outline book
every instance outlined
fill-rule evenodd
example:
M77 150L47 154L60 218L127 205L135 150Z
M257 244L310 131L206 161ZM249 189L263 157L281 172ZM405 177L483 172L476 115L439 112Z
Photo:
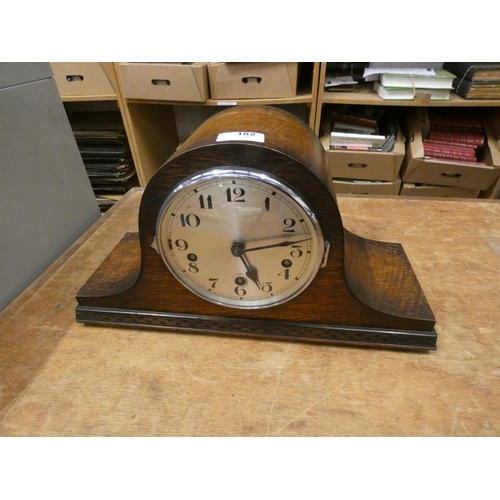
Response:
M460 130L445 130L433 129L431 128L428 139L440 140L449 143L456 143L472 145L478 147L482 147L485 143L485 138L484 134L480 133L459 131Z
M433 75L426 75L406 73L382 73L380 76L380 82L384 87L390 87L424 89L453 89L453 81L457 76L448 71L442 69L440 70L435 70Z
M454 80L454 89L456 94L465 99L491 100L496 99L500 99L500 83L475 83L469 80L458 78Z
M389 87L384 86L378 82L374 82L374 90L382 99L389 100L413 100L418 93L430 93L430 100L450 100L451 89L422 89L418 90L411 88Z
M330 137L330 148L334 149L335 147L360 146L366 147L366 149L381 149L386 141L386 137L384 135L366 134L345 133L337 132L331 132Z
M462 162L472 163L476 163L477 161L475 157L464 157L460 155L456 155L452 153L432 152L434 151L429 150L424 147L424 156L438 159L442 158L450 160L458 160Z
M457 108L443 110L438 108L426 108L429 122L429 128L447 130L456 130L483 133L483 124L480 116L476 110Z
M392 152L396 143L399 131L398 124L392 111L388 111L385 107L377 106L364 106L338 105L331 114L330 149L342 149L361 150L377 152Z
M450 100L451 96L452 88L448 89L421 89L417 90L417 94L430 92L431 94L430 100L435 101L446 100Z
M445 67L456 75L456 77L453 82L453 86L456 94L465 99L474 99L483 100L500 99L500 63L486 62L452 62L443 64Z
M500 82L500 63L496 62L447 62L442 66L454 74L460 79L465 79L474 82Z
M349 124L356 125L373 128L377 125L377 119L348 112L343 113L334 111L331 116L333 122L339 122Z
M463 147L457 147L444 144L437 145L431 144L424 140L423 142L424 150L424 154L430 156L444 157L464 160L477 161L475 149L471 148Z
M350 62L326 62L326 68L324 90L328 92L356 92L358 89L358 83L363 80L363 71L370 63Z
M384 86L378 82L374 82L374 90L382 99L395 100L414 100L415 94L414 89L400 88L389 88Z
M382 152L392 152L394 148L396 141L396 134L392 135L387 136L385 141L381 149Z
M431 108L425 107L418 107L415 112L418 116L418 119L420 124L421 134L424 139L428 137L430 132L430 128L429 109Z
M351 76L354 80L361 81L363 78L363 73L365 69L369 66L369 62L326 62L326 78L332 78L346 76Z
M340 122L332 122L332 131L344 132L353 133L359 133L372 134L376 133L376 127L365 127L357 125L352 124L348 124Z
M462 109L428 108L427 113L429 131L427 136L423 136L424 156L442 161L457 163L464 163L476 165L484 165L484 148L486 144L486 137L482 121L477 110Z
M366 143L367 144L331 144L330 147L331 150L348 150L365 151L369 151L374 149L370 144Z
M429 158L432 158L439 161L444 161L452 163L469 164L467 165L484 166L488 164L486 163L487 162L466 160L458 158L451 158L442 156L438 156L426 155L424 151L424 155Z
M430 139L424 139L424 142L438 146L439 145L445 145L458 147L462 147L467 146L465 147L471 148L475 150L482 146L480 145L463 143L463 142L454 141L450 141L441 139L432 139L428 138Z

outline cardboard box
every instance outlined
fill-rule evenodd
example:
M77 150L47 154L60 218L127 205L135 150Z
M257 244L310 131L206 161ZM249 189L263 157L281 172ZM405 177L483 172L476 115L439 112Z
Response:
M490 187L486 190L480 191L480 193L478 197L482 199L500 199L500 177L495 181L494 181Z
M402 196L418 196L441 197L477 198L481 191L477 190L456 187L446 186L438 186L419 184L408 183L404 182L401 189L400 194Z
M491 130L496 141L496 143L500 151L500 109L496 108L489 108L488 111L488 122L491 128ZM479 198L500 199L500 176L494 181L488 189L480 192Z
M404 137L399 129L396 143L392 152L364 151L330 150L330 142L331 120L328 118L322 122L322 132L321 141L327 153L327 160L330 170L332 178L342 179L393 181L398 180L400 170L405 154L405 148Z
M207 62L196 62L192 63L118 63L118 70L123 92L125 98L130 99L191 102L205 102L209 97Z
M403 182L416 183L443 186L450 186L478 190L487 190L500 174L500 152L487 119L483 121L487 138L487 144L484 149L484 155L482 159L487 165L476 165L433 159L425 157L419 119L415 110L410 110L408 114L409 121L408 125L409 135L407 142L406 156L403 162L402 171Z
M116 91L107 76L100 62L51 62L51 66L57 87L62 98L77 96L116 96Z
M284 62L268 62L264 63L209 63L208 70L211 98L216 100L227 99L256 99L287 98L296 97L298 76L298 63Z
M341 194L357 194L380 195L398 195L401 187L401 179L398 179L394 181L366 181L352 180L334 179L332 180L335 192Z

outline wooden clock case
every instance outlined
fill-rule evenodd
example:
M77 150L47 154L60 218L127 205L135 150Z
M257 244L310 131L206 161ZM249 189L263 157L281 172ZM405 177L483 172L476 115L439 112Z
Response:
M163 166L144 189L139 215L139 233L127 233L77 295L76 319L81 322L155 327L172 331L212 333L369 346L386 346L428 350L436 348L435 318L401 245L370 240L355 235L343 227L326 161L326 154L318 138L309 127L288 112L269 106L238 106L218 113L203 123ZM249 167L267 172L290 184L306 198L316 213L325 238L331 245L326 266L320 269L312 284L294 299L274 307L248 310L224 307L203 300L184 287L170 272L153 246L158 213L168 193L185 178L201 170L223 166ZM216 141L222 132L244 132L265 134L265 143L242 140Z

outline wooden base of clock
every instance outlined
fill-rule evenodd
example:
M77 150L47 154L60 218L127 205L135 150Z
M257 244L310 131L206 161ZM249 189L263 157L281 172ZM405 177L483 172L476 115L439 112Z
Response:
M401 245L370 240L354 235L343 227L326 162L326 156L320 141L306 125L288 113L272 107L239 106L216 114L206 122L187 140L150 181L143 194L139 216L139 233L129 233L120 242L77 294L76 321L87 323L141 326L180 332L193 332L364 346L379 346L411 349L432 350L436 348L435 318ZM172 189L189 176L208 168L229 166L249 167L269 173L292 186L307 198L317 217L330 249L327 262L307 288L295 298L276 306L259 309L241 309L225 307L207 301L192 293L171 274L158 253L152 246L155 240L156 222L163 202ZM265 142L252 142L246 138L217 142L220 132L262 133Z
M179 300L189 300L191 296L183 297L183 290L174 279L165 287L164 302L172 307L159 311L154 309L155 300L151 300L150 308L138 309L124 304L127 293L136 282L140 272L140 252L139 237L137 233L127 233L79 292L76 313L77 321L86 323L149 327L180 332L193 332L215 334L227 334L239 336L317 342L375 347L380 346L413 349L432 350L436 348L436 334L433 328L423 331L407 329L371 327L334 324L336 306L331 304L330 322L317 322L317 312L315 308L307 306L307 311L302 309L300 304L294 305L298 309L292 320L288 321L286 316L282 317L279 313L273 318L258 319L261 315L254 311L246 317L227 316L227 308L217 312L221 315L201 314L179 312ZM417 328L421 326L415 323Z

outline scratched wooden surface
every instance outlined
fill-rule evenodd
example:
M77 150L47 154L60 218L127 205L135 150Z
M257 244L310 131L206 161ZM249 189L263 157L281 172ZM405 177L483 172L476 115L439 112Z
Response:
M74 322L75 294L126 231L135 231L142 190L135 190L122 201L0 316L0 435L57 436L421 436L500 436L500 301L497 295L500 271L500 202L372 197L338 197L345 227L362 236L402 243L437 319L438 351L421 353L327 346L102 327L89 327Z

